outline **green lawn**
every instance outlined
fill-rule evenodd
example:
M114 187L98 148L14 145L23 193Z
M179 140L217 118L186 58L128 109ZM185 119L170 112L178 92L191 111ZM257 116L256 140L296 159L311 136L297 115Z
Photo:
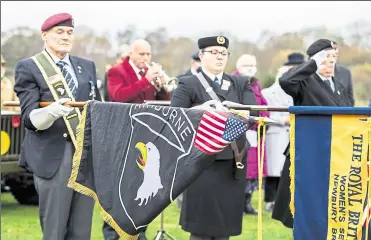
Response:
M38 207L25 206L19 205L9 193L3 193L1 196L1 240L41 240L41 232L38 217ZM285 228L281 223L272 219L267 211L264 211L263 218L263 240L288 240L292 239L290 229ZM189 234L183 231L178 224L179 220L179 211L174 201L165 211L165 230L178 240L189 240ZM242 240L257 239L257 217L248 215L243 218L243 232L240 236L231 238L231 240ZM98 210L96 207L93 219L92 235L91 239L98 240L103 240L103 237L101 229L103 221L99 214ZM147 236L150 240L154 239L158 229L160 228L160 216L150 224L147 232ZM256 193L253 199L254 206L257 206L257 202Z

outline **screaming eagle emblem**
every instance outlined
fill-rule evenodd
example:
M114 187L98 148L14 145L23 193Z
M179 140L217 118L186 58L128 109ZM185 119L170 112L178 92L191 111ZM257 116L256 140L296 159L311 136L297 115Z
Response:
M138 167L142 170L144 175L143 177L143 181L137 192L137 197L136 195L135 201L140 200L139 206L143 206L142 205L145 199L144 205L146 205L151 197L153 198L157 194L158 190L164 188L161 182L160 173L160 155L159 151L155 145L151 142L145 144L141 142L138 142L135 147L135 148L139 150L139 155L136 161Z

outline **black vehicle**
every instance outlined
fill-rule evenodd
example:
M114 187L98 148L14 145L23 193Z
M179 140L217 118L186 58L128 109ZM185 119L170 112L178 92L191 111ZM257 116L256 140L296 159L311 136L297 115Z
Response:
M25 131L24 126L19 119L20 117L20 113L14 112L7 112L1 111L1 191L10 191L18 203L26 205L38 205L38 195L35 188L32 174L24 169L18 166L18 162Z

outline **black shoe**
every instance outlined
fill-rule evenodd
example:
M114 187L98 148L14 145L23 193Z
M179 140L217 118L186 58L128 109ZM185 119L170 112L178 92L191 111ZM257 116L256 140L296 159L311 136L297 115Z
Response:
M258 213L258 211L252 207L251 202L251 194L245 194L244 212L246 214L250 214L257 215Z
M245 205L244 212L246 214L250 214L257 215L258 213L259 212L250 205L252 204L247 204L249 205Z

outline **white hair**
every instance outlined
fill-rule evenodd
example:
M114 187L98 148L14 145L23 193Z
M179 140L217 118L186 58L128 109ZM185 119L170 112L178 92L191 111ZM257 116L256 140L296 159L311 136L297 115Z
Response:
M256 57L254 55L246 54L242 54L244 55L240 56L236 63L236 68L239 69L240 69L240 67L246 64L255 65L256 65Z

